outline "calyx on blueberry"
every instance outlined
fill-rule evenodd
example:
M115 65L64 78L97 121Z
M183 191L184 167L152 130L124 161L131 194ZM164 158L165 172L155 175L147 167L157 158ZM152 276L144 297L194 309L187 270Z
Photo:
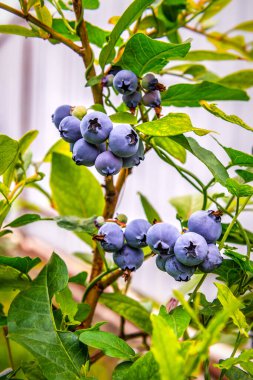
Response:
M139 140L138 141L138 136L136 132L133 130L132 129L131 134L130 132L127 136L129 139L129 145L135 145L137 144Z
M98 118L93 118L95 119L90 119L89 122L88 130L94 133L97 133L97 129L101 129L101 125L98 121Z

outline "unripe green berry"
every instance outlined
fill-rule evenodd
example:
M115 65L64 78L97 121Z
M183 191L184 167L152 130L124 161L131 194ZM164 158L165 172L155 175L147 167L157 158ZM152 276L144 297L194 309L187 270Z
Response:
M103 216L99 216L96 218L96 222L97 226L102 226L105 222L105 220Z
M118 214L116 218L119 222L126 224L128 220L127 216L124 214Z
M74 107L73 108L71 114L80 120L84 119L83 118L87 113L87 109L83 106L76 106Z

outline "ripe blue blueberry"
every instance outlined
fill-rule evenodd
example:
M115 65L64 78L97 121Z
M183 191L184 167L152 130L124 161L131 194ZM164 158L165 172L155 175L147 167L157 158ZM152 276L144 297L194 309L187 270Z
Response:
M174 248L174 252L177 259L179 261L183 264L189 266L195 266L199 264L206 258L208 250L208 246L206 240L200 235L196 233L192 232L186 232L179 237L176 242Z
M139 145L139 137L138 135L130 125L123 124L115 127L111 132L109 138L109 147L110 149L115 155L123 158L132 156L133 155L137 152Z
M95 162L95 166L97 170L101 175L106 176L118 174L123 164L122 158L118 157L116 157L113 153L109 151L105 151L97 156L97 158Z
M146 74L142 79L142 86L145 90L152 91L157 90L158 80L153 74L149 73L150 74Z
M126 244L121 248L121 249L113 254L113 259L116 265L122 269L125 270L129 269L129 270L133 271L139 268L143 263L144 259L144 255L142 250L138 248L133 248Z
M143 104L146 106L153 108L159 107L161 103L161 99L160 92L157 90L153 91L152 91L145 94L142 99Z
M180 262L177 259L174 255L169 255L169 256L165 263L165 271L170 275L177 281L189 281L191 277L194 273L195 271L195 267L191 266L192 267L184 265Z
M165 264L167 260L170 256L171 255L164 254L166 255L162 254L158 254L156 257L156 265L158 269L165 272L166 271L165 266Z
M102 112L96 111L91 113L90 113L85 116L84 117L81 122L80 129L81 127L81 133L84 139L88 142L94 144L99 144L105 141L108 137L113 127L112 123L109 117L105 114Z
M52 120L56 127L59 128L60 123L65 117L70 116L71 116L71 112L72 108L70 105L62 105L57 108L52 116Z
M218 248L215 244L208 244L208 252L206 257L202 263L198 266L201 271L205 273L212 272L212 271L220 266L222 262L222 257Z
M80 120L73 116L67 116L60 122L59 129L60 135L66 142L73 143L82 138L82 136L80 130Z
M124 94L129 94L135 92L137 88L138 84L138 79L136 75L132 72L128 70L120 70L115 76L113 81L113 85L114 87L119 93Z
M134 109L141 103L142 97L141 93L136 91L130 94L124 94L122 98L123 102L125 103L128 108L133 109Z
M162 254L168 254L172 252L175 243L180 234L176 227L167 223L162 222L164 223L157 223L152 226L148 231L147 236L147 242L149 246L155 253Z
M96 240L100 241L101 245L105 251L110 252L114 252L119 250L123 247L124 241L124 235L122 229L115 223L111 222L107 222L101 226L99 230L97 235L95 236L95 240Z
M201 235L205 238L208 243L212 243L216 241L220 237L222 232L221 219L221 211L215 211L209 210L207 211L202 210L194 212L189 218L188 225L189 231L195 232Z
M97 146L90 144L87 142L82 138L81 137L74 145L73 150L73 154L72 158L77 165L93 166L97 157L99 154L99 150Z
M136 219L127 224L125 231L125 238L128 245L135 248L138 248L147 246L146 238L147 234L148 231L151 226L151 224L147 221L143 219Z
M144 152L144 146L142 140L139 140L139 146L137 152L132 156L125 158L123 158L123 167L127 168L131 168L134 166L138 166L140 163L140 161L143 161L145 157Z

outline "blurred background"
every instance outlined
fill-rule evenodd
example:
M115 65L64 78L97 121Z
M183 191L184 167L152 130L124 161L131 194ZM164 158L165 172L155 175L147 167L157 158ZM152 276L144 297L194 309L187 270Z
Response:
M45 41L37 39L26 39L16 36L0 35L1 68L0 75L0 133L7 134L14 138L19 138L30 129L39 129L39 136L32 146L35 161L39 161L54 142L59 139L58 131L51 122L51 115L59 105L64 104L92 106L93 102L89 88L85 88L84 68L80 57L63 45L54 46ZM150 152L143 163L135 169L129 178L117 208L117 212L126 213L130 219L144 217L143 211L138 194L139 191L148 198L164 220L178 226L175 209L168 203L171 198L188 194L194 194L194 189L178 175L176 171L158 158L154 152ZM252 148L249 132L237 126L228 123L209 114L205 110L198 108L178 108L170 107L170 111L185 112L189 114L195 127L211 129L218 133L217 137L225 145L250 153ZM43 253L48 256L53 249L60 254L70 255L75 251L87 251L85 244L70 232L61 229L51 223L42 222L21 229L25 235L44 243ZM160 302L166 302L170 295L172 289L179 285L167 275L156 269L154 259L150 259L138 272L138 276L133 276L133 286L135 290ZM222 32L241 22L248 20L252 15L253 5L251 0L234 0L216 17L217 29ZM114 26L107 23L110 17L121 14L131 1L127 0L101 0L101 5L98 11L85 11L85 18L92 23L108 30ZM219 103L226 113L239 115L247 124L252 125L252 102L229 102ZM206 61L206 66L221 77L241 69L250 68L250 62L236 61L217 62ZM186 167L198 174L206 184L211 177L208 169L188 153ZM213 49L212 45L207 42L204 37L182 29L183 39L192 38L192 49ZM213 151L225 165L229 159L210 135L201 138L202 145ZM48 202L44 197L34 190L25 191L25 199L40 206L45 211L49 210ZM19 19L1 10L0 15L0 24L23 23ZM167 86L180 82L180 79L170 76L163 76L159 80ZM41 185L49 189L49 164L44 164L41 169L47 174ZM250 214L246 212L241 219L243 224L249 223ZM212 297L212 289L207 282L206 289L208 298ZM102 184L103 179L95 170L90 169ZM74 271L80 271L79 262L74 261ZM10 0L8 4L17 6L18 1ZM17 210L13 210L10 219L17 215ZM98 50L94 47L95 56L98 57ZM214 189L219 192L219 185ZM164 109L165 115L169 109ZM252 90L248 93L253 96Z

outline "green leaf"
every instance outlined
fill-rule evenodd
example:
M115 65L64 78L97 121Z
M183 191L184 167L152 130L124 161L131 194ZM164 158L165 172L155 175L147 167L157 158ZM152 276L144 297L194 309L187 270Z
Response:
M166 91L162 93L162 105L167 106L173 105L179 107L199 107L201 100L213 101L222 100L249 100L248 95L244 91L237 89L233 89L222 85L218 83L203 81L202 83L194 84L177 84L169 87Z
M188 195L177 197L171 198L169 201L171 205L175 208L179 217L185 221L188 220L192 213L201 209L203 202L203 198L202 194L194 194L192 195ZM212 201L208 201L207 208L208 208Z
M202 65L196 64L187 64L179 65L171 67L162 71L162 75L164 72L164 74L168 73L168 74L176 72L177 73L181 73L185 75L190 75L193 79L198 80L207 80L215 82L220 79L217 75L210 71L208 71L206 67Z
M19 150L21 154L24 154L32 143L36 138L38 136L39 132L38 130L30 130L27 132L20 138L19 143Z
M85 167L80 167L74 164L71 158L61 154L53 153L51 175L50 182L54 204L60 215L71 215L83 218L88 218L97 215L101 215L104 207L104 199L101 186L91 172ZM82 239L91 244L91 238L83 233L78 233L78 236Z
M236 367L232 367L232 368L226 371L225 373L226 377L230 380L252 380L252 376L248 374L240 369Z
M72 154L70 150L70 144L66 142L62 139L61 139L54 143L53 145L48 151L42 161L43 162L51 162L53 153L57 153L64 154L70 157L72 156Z
M225 185L226 181L228 177L228 174L225 168L222 163L218 160L216 156L213 152L206 149L200 146L197 141L190 137L186 138L185 136L176 136L172 138L179 143L181 144L201 161L204 163L213 175L215 179L223 185Z
M186 159L186 151L184 147L172 140L168 137L156 137L151 140L154 145L162 149L172 156L179 160L180 162L185 163Z
M19 145L17 141L12 139L6 135L0 134L0 175L2 175L8 168L15 159L17 155L19 147Z
M46 6L37 5L34 7L36 12L37 18L45 24L50 27L52 26L52 20L53 22L52 16L49 10ZM44 31L43 32L44 34Z
M27 274L30 270L41 262L40 258L35 258L33 259L27 256L25 257L14 257L4 256L0 256L0 265L6 265L10 267L14 268L21 272L25 274Z
M84 9L91 9L91 10L99 8L99 4L100 6L99 0L82 0L82 4Z
M22 370L27 379L32 380L46 380L46 379L43 375L39 366L37 365L39 364L34 361L31 361L27 362L22 362L21 365Z
M5 34L9 34L16 35L24 37L39 37L39 33L34 30L28 29L22 26L16 25L12 25L8 24L10 25L0 25L0 33Z
M55 294L55 296L56 300L59 305L61 310L64 317L67 316L70 322L75 322L75 316L78 310L78 306L77 302L74 301L72 294L72 293L67 285L65 288Z
M87 233L91 235L95 234L97 232L97 228L94 223L96 218L97 217L86 218L88 219L73 217L56 217L55 219L59 227L72 231L79 232L83 232Z
M218 293L217 297L225 310L229 308L229 305L233 305L231 304L237 305L237 308L229 315L232 319L234 323L239 329L240 333L246 336L247 338L248 334L247 332L249 329L249 327L247 323L244 315L240 310L241 307L242 309L242 305L238 299L237 299L226 285L221 283L215 283L215 285L218 289Z
M134 350L123 340L117 336L111 333L95 330L97 331L83 331L79 337L80 341L92 347L102 350L107 356L129 360L133 360L135 356Z
M219 83L228 87L238 88L241 89L245 89L249 88L253 86L253 72L252 68L247 70L243 70L230 74L219 80Z
M190 49L190 43L177 44L173 44L155 40L141 33L137 33L127 42L123 55L117 64L121 67L132 71L139 77L146 73L151 71L157 73L167 64L171 57L184 57Z
M217 364L214 366L223 369L229 369L233 366L238 364L242 366L240 367L243 367L243 364L246 363L250 362L253 357L253 349L246 349L248 350L244 350L238 357L233 357L223 360L218 364ZM252 373L251 374L252 376Z
M121 16L111 33L109 37L109 42L103 48L100 53L99 60L100 65L103 71L106 64L109 60L115 46L123 31L135 21L143 12L146 8L152 4L153 0L134 0Z
M225 185L229 192L234 195L238 197L245 197L253 195L253 187L249 185L245 184L242 184L238 182L234 179L232 178L228 178L226 181Z
M159 372L162 380L184 380L184 377L182 369L184 366L185 361L180 352L180 344L173 330L166 322L161 316L152 315L153 331L151 347L151 351L153 354L155 359L159 366Z
M234 60L238 60L238 56L235 55L231 53L227 53L207 50L196 50L194 51L190 51L184 58L185 61L198 61L196 62L203 61L217 61ZM173 58L173 60L180 60L181 62L181 59L177 59Z
M53 254L48 264L42 270L38 276L32 283L30 288L19 293L12 303L9 311L8 320L8 328L10 338L26 348L36 358L44 376L49 379L74 380L78 380L81 368L85 361L87 353L85 347L81 346L76 335L70 332L61 332L57 331L54 323L51 305L51 300L54 294L65 288L68 282L68 272L65 263L55 254Z
M252 167L253 165L253 156L244 152L237 150L236 150L232 148L226 147L220 144L226 152L231 160L231 164L241 166L247 166Z
M69 282L78 284L84 286L85 286L86 281L88 274L88 273L83 271L81 272L76 275L69 278Z
M239 282L241 278L242 275L243 277L243 272L238 264L233 260L231 260L223 259L222 263L220 267L214 270L214 273L218 275L217 279L220 280L224 281L228 286L231 286Z
M232 28L231 31L234 30L239 30L249 32L253 32L253 22L251 19L250 21L246 21L239 24Z
M152 329L150 319L150 315L146 309L137 301L122 294L114 293L105 293L100 297L99 302L103 304L118 314L131 322L144 331L150 333Z
M245 183L253 181L253 172L245 170L239 169L235 171L237 172L236 173L242 178L243 178L243 179Z
M136 380L160 380L158 363L157 364L151 351L150 351L138 359L134 363L126 362L120 363L115 369L113 373L112 380L129 380L127 379Z
M212 131L210 131L205 129L195 128L192 124L190 119L188 115L183 113L170 113L163 118L141 124L140 124L135 128L146 135L157 136L173 136L192 131L200 135L204 135Z
M158 221L162 221L161 217L151 204L147 198L147 197L142 194L143 193L138 192L138 194L140 197L141 203L148 221L153 224L154 220Z
M113 123L126 124L137 124L137 117L134 115L128 112L118 112L109 116L110 118Z
M0 287L2 291L8 290L23 289L29 287L30 283L30 282L27 276L19 270L14 267L8 265L2 264L0 264Z
M191 319L188 313L180 306L177 307L170 312L168 313L165 307L165 306L162 305L159 312L159 316L161 316L166 322L170 328L174 331L175 335L179 338L183 335L186 329L189 325Z
M201 18L199 22L201 23L211 18L217 14L218 13L232 1L230 0L215 0L208 8L204 13Z
M15 228L23 226L34 222L44 220L39 216L41 215L35 214L25 214L17 218L11 222L7 225L4 227L10 227Z
M242 127L247 130L253 131L253 128L248 125L241 119L238 116L234 115L228 115L220 109L214 104L209 104L205 101L201 101L200 104L201 106L209 112L217 117L218 117L231 123L236 124Z

